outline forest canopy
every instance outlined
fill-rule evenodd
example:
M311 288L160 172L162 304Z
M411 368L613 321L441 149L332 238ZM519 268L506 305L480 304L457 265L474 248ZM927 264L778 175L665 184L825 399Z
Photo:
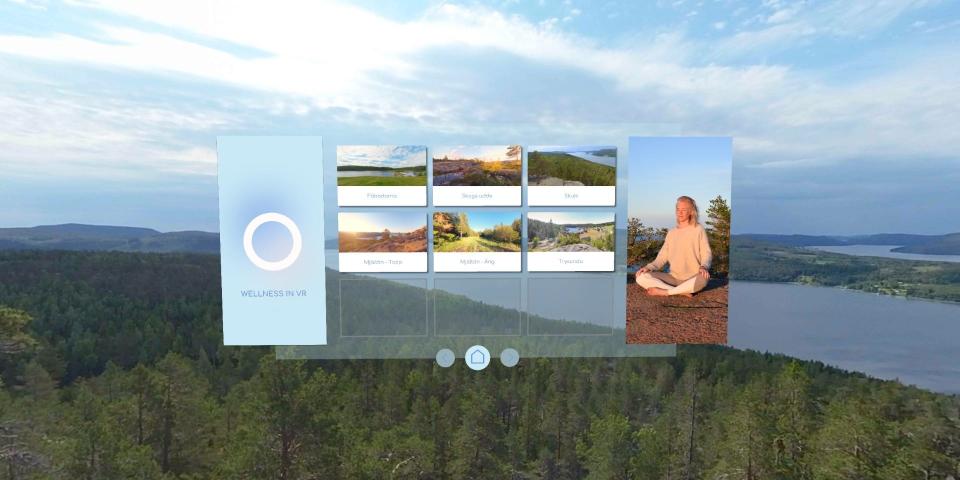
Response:
M277 361L269 348L221 346L217 256L198 255L61 252L0 252L0 345L18 345L0 352L2 383L0 397L0 478L194 479L215 478L657 478L945 478L958 473L960 453L959 399L781 356L718 347L683 347L674 358L576 359L523 359L518 366L474 372L461 363L444 370L432 360Z

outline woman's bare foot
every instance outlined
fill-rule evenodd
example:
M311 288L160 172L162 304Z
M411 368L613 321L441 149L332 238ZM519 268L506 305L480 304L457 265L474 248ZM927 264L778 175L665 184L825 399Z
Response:
M688 293L679 294L679 295L687 298L693 298L693 294L689 293Z
M660 288L652 287L646 290L646 293L651 296L668 296L668 294L666 290Z

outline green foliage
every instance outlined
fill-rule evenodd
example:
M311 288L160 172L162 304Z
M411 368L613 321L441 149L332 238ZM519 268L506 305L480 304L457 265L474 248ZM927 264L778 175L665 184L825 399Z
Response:
M28 314L22 311L7 307L0 306L0 355L6 355L17 354L26 352L35 347L37 343L35 339L28 333L27 328L32 319Z
M337 471L333 466L335 447L339 442L332 424L332 413L337 406L329 401L335 396L336 378L320 369L311 374L303 361L279 361L268 354L261 359L259 371L248 382L237 388L236 394L229 397L230 409L236 412L228 441L228 448L221 472L224 476L242 478L335 478Z
M637 218L629 218L627 228L627 246L628 264L642 266L654 260L663 244L668 229L661 228L647 227Z
M25 365L23 379L24 391L33 401L40 402L48 402L55 399L57 384L36 360L32 360Z
M155 462L150 447L135 444L130 437L123 435L122 426L113 414L118 405L112 403L88 384L80 384L76 397L68 410L68 421L66 430L67 440L63 445L62 458L64 469L70 478L123 479L133 478L146 479L159 479L163 478L160 466Z
M733 237L731 256L734 260L731 275L738 280L778 282L791 282L827 286L838 286L876 293L960 302L960 263L916 261L875 257L866 257L838 254L803 248L784 247L740 236Z
M457 220L456 224L457 232L460 237L467 236L475 236L478 234L469 226L469 218L467 214L463 212L459 212L457 216Z
M664 461L669 451L659 434L657 428L651 425L643 425L632 432L633 437L634 453L629 459L631 472L635 473L637 477L662 478L662 474L665 468Z
M453 478L504 478L505 466L502 460L503 423L496 417L495 398L484 388L470 388L460 399L460 422L453 435L453 441L451 446L452 460L450 467Z
M337 186L426 186L426 175L405 176L401 175L395 175L393 176L365 176L337 177Z
M64 370L57 380L68 383L79 377L91 377L100 374L109 360L124 368L131 368L138 363L154 363L171 351L192 357L201 349L217 362L225 360L230 350L222 346L219 269L219 257L210 255L122 253L118 252L0 251L0 304L29 313L35 319L27 324L20 318L19 325L30 325L26 332L44 350L38 360L52 374L60 367ZM9 380L19 372L4 369L3 376ZM0 313L0 323L19 317Z
M878 405L861 397L838 399L827 407L823 425L816 435L814 441L818 461L813 464L813 472L817 478L830 479L880 479L879 473L894 451L891 441L891 425L882 418Z
M441 252L448 251L500 251L504 250L488 242L477 242L481 237L494 243L507 242L493 239L493 229L488 229L483 232L478 232L471 228L468 214L463 212L454 213L442 212L434 212L433 229L434 249ZM517 244L519 239L518 235Z
M725 277L729 274L729 263L731 216L731 210L727 202L723 197L719 195L711 201L707 211L707 232L713 257L712 271L716 276Z
M454 241L435 244L434 252L516 252L520 251L520 247L519 240L515 242L498 242L491 239L478 236L473 237L465 237L462 239L454 239Z
M519 218L507 225L500 224L479 232L470 228L468 214L461 212L456 214L441 212L435 212L433 221L434 251L441 252L476 252L519 251L521 222Z
M594 247L601 250L610 252L614 251L615 247L614 238L614 234L612 231L602 235L601 237L593 239L591 243Z
M774 461L773 466L778 475L787 478L811 478L810 465L805 457L809 446L810 433L814 426L815 408L811 395L811 381L810 377L799 362L794 361L786 365L774 381L774 389L770 398L773 427L775 432L774 445Z
M528 239L536 237L542 239L547 239L556 238L563 230L563 226L552 222L553 221L545 222L534 219L528 218L528 223L527 227L528 235Z
M144 442L154 447L156 461L164 472L179 474L196 471L203 472L209 471L213 457L211 446L214 425L212 421L213 400L208 394L208 382L198 375L190 362L178 354L170 353L156 364L155 372L150 376L146 406L145 434Z
M578 442L577 449L584 460L584 466L589 473L585 478L598 480L615 479L631 479L635 474L647 472L631 472L630 460L637 455L638 451L636 438L628 418L619 414L612 414L592 420L585 439Z
M511 243L520 243L520 232L516 230L511 226L499 224L492 228L484 230L481 234L481 238L486 238L496 242Z
M557 238L557 244L561 246L583 243L580 238L578 234L571 233L569 234L560 234Z
M381 176L377 175L363 176L337 177L337 186L426 186L426 165L399 168L366 166L354 165L337 166L337 171L373 171L392 172L392 176Z
M156 339L157 344L136 343L144 350L143 361L125 365L108 357L102 367L84 379L66 376L59 388L36 352L17 361L15 355L1 355L19 375L6 378L0 391L0 478L172 479L239 478L946 478L957 475L960 457L960 399L840 371L815 362L719 347L680 347L677 358L574 359L525 359L514 369L492 367L478 375L462 364L440 369L433 360L279 361L265 349L202 349L203 342L184 342L219 326L219 314L176 323L181 332ZM8 264L23 275L16 292L70 292L56 277L82 287L96 306L99 298L139 298L119 285L144 286L147 279L168 289L130 321L135 324L195 294L175 287L209 273L218 265L201 258L169 257L179 270L165 270L163 259L125 257L113 260L129 270L105 267L112 275L112 282L95 280L103 273L71 255L51 263L48 256L7 255ZM12 287L0 283L4 301L15 300L36 310L26 309L35 319L27 329L34 337L45 338L35 325L48 325L61 311L29 298L28 294L8 295ZM452 294L440 297L441 307L479 325L491 321L491 310ZM98 331L102 322L114 327L124 326L107 315L77 317L77 331ZM78 344L65 342L65 371L77 371L87 357L71 354ZM155 271L147 275L137 265L124 263L135 258ZM80 302L69 306L84 312L98 311Z
M615 168L586 160L569 154L556 152L529 152L528 157L528 174L533 177L554 177L569 181L577 181L589 186L612 186L616 184L616 173Z

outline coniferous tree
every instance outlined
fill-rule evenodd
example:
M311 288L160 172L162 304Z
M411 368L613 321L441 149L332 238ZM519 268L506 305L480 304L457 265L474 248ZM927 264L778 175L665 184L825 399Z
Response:
M25 365L23 379L24 389L33 401L41 403L51 402L55 399L56 391L56 383L37 361L32 360Z
M627 233L628 251L628 263L632 265L638 265L642 266L654 260L663 244L667 229L650 227L646 226L637 218L630 218L628 221Z
M49 457L42 447L43 431L53 427L50 417L55 417L51 404L56 400L55 384L45 370L30 356L36 343L26 329L33 318L23 311L0 306L0 365L4 366L4 371L17 371L19 360L26 360L25 374L27 398L17 400L5 389L11 387L0 374L0 474L10 479L29 478L34 475L41 475L52 471Z
M815 478L844 480L865 479L879 479L882 468L892 452L890 425L881 416L876 404L861 394L845 398L839 398L831 402L827 407L825 420L814 441L816 452L812 465Z
M718 276L725 277L729 274L729 258L731 227L731 210L726 200L722 196L718 196L711 201L707 211L707 232L713 256L713 262L712 269Z
M276 478L281 471L285 478L581 478L626 468L634 478L932 478L957 477L960 451L957 398L849 374L812 362L794 362L782 356L723 348L683 347L675 359L524 359L515 369L491 368L478 374L463 368L439 368L431 361L279 362L271 350L219 346L219 309L217 289L202 286L217 279L217 261L203 257L55 252L0 252L0 302L17 302L35 319L22 330L39 341L36 347L0 356L5 371L0 386L0 478ZM466 301L456 304L470 319L487 319L492 309ZM287 438L287 461L281 461L282 438ZM115 347L116 338L130 339L125 347ZM49 367L62 362L64 376Z
M637 453L636 440L628 420L625 416L617 414L612 414L592 420L585 439L580 442L577 447L579 453L584 459L584 465L589 474L584 478L597 480L618 479L626 480L632 477L631 466L631 461Z
M773 460L777 473L783 477L803 479L812 478L807 456L809 449L809 438L813 425L812 417L814 408L810 392L811 379L799 362L794 361L786 365L776 379L774 393L770 406L775 413L776 437L774 441L774 456Z
M0 306L0 355L10 355L24 353L35 346L37 342L29 333L27 329L33 318L25 312L7 307Z
M454 478L503 478L505 468L497 454L501 452L502 433L495 415L493 399L481 383L466 386L467 391L462 394L460 423L454 436L452 445L451 472Z
M147 406L148 417L146 439L153 447L162 471L176 474L203 471L215 461L212 428L213 408L207 396L209 388L207 382L196 374L190 362L180 355L171 353L158 362L151 377Z
M283 479L306 478L335 478L337 470L332 458L334 446L339 443L333 427L332 409L336 406L335 378L319 369L310 376L303 361L278 360L271 355L262 357L260 368L250 381L233 387L238 392L234 400L240 402L240 413L234 435L230 439L230 445L223 475L245 478L262 478L269 477Z
M663 438L653 425L644 425L633 432L634 455L630 460L630 471L638 478L646 478L657 479L663 476L665 461L669 452L668 447Z
M708 476L740 478L747 480L758 480L773 477L773 470L771 450L773 445L774 429L774 420L770 411L770 402L767 379L761 378L746 385L737 396L732 406L732 411L727 414L723 441L719 446L719 460Z

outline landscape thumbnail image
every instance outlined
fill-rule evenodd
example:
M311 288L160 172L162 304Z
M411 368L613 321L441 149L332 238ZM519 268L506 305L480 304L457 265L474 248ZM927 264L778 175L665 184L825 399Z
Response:
M532 147L528 154L528 186L616 186L616 170L617 150L615 146L562 146L560 147Z
M426 233L426 220L424 214L416 212L376 213L351 213L338 213L339 247L339 252L343 253L360 252L385 252L406 253L427 252Z
M433 219L433 239L435 252L519 252L521 248L521 218L517 212L435 212Z
M529 212L528 217L528 247L531 252L613 252L615 247L614 238L614 214L601 212Z
M426 186L426 146L392 146L337 146L337 186Z
M521 148L518 144L507 146L469 146L439 147L433 150L433 186L521 186Z

